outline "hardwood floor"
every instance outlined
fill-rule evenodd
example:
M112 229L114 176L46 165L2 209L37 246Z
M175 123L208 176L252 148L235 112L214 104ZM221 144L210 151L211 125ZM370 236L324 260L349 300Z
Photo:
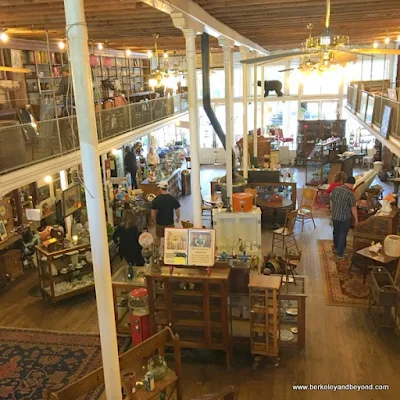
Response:
M316 230L308 224L303 234L297 226L296 237L303 253L303 259L298 273L309 276L306 325L306 346L303 351L287 350L282 351L279 368L273 368L272 364L261 365L258 370L252 370L252 360L246 348L235 348L233 367L229 372L225 367L223 355L188 351L183 352L183 388L185 400L215 390L227 385L232 384L239 388L239 400L289 399L310 400L350 399L359 400L369 399L378 400L400 399L400 339L387 332L377 336L367 309L359 308L330 306L326 305L324 272L321 268L317 246L317 239L331 239L332 231L328 219L318 219ZM29 289L36 284L36 274L33 272L17 282L5 292L0 295L0 322L2 326L81 332L98 332L96 308L94 294L90 294L61 303L54 306L46 304L41 298L35 298L28 295ZM292 384L368 384L388 384L390 391L292 391ZM263 249L266 253L271 247L271 231L263 231ZM190 217L189 198L182 202L182 218ZM220 170L207 170L207 181L213 174L222 175ZM299 182L303 172L298 170ZM205 195L207 182L203 186Z

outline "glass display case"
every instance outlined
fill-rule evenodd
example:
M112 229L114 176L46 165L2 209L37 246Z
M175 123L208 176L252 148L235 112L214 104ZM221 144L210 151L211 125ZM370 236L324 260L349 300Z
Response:
M328 178L330 170L330 161L336 158L336 156L339 152L339 147L342 143L342 138L337 138L333 139L329 139L316 144L311 152L307 158L306 167L306 184L309 185L316 186L324 184L328 182Z
M305 347L305 326L306 306L307 276L299 276L295 275L295 283L290 276L289 282L283 282L279 292L280 308L280 324L281 330L290 331L293 335L286 335L288 340L280 342L282 346L297 346L301 348Z
M129 308L128 304L130 295L133 290L139 287L146 287L146 280L145 275L146 271L146 267L133 267L134 273L133 279L128 279L128 265L123 265L118 271L113 274L112 279L112 284L115 316L117 331L119 333L131 334Z
M216 232L216 253L218 258L224 252L228 255L234 255L241 256L244 250L248 256L259 256L259 264L261 264L262 253L261 250L261 209L254 206L252 212L226 212L226 209L219 210L214 208L213 213L213 225Z
M36 252L38 269L39 283L40 288L43 298L55 302L89 291L93 290L94 286L93 268L90 249L90 243L75 245L66 239L52 244L46 247L42 244L36 246Z

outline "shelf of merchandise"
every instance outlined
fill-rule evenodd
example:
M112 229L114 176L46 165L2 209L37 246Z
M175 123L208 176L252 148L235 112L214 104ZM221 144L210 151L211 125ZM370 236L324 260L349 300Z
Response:
M296 346L300 348L305 348L305 342L306 308L307 288L308 282L306 276L295 275L295 282L283 282L279 292L280 310L280 329L288 330L292 332L293 328L297 328L297 333L294 333L293 340L287 341L280 341L280 346Z
M229 327L228 296L228 280L230 272L230 267L211 267L211 274L207 275L206 269L197 268L181 268L175 267L171 272L169 267L161 267L161 273L146 273L147 288L149 297L149 304L151 327L152 334L156 333L159 329L169 325L179 336L181 346L191 348L205 348L215 350L222 350L226 352L226 362L230 367L231 359L231 336Z
M315 144L306 161L306 185L317 186L327 183L330 171L330 162L336 159L336 155L340 153L340 147L342 144L343 139L339 137L332 140L328 139L322 142Z
M50 52L50 58L48 52L44 51L22 50L23 66L33 72L25 75L25 81L29 104L40 107L39 112L41 114L36 116L41 120L43 120L55 118L55 114L54 99L56 102L58 111L62 107L63 101L62 96L53 96L58 89L60 81L62 77L61 71L63 67L68 65L68 61L66 53L58 52Z
M216 232L216 253L218 258L224 252L231 255L234 251L238 257L242 252L239 247L242 246L248 256L257 256L259 259L259 265L261 265L262 254L261 247L261 210L257 207L253 207L252 211L248 212L227 212L225 208L221 210L213 209L213 226Z
M296 162L299 164L305 164L310 154L314 148L315 144L321 141L324 141L333 136L345 138L346 120L337 119L339 120L298 120L298 126L297 143Z
M39 284L43 298L53 303L93 290L94 288L93 267L91 263L87 262L82 269L76 270L69 270L65 273L60 272L64 268L68 269L69 264L73 264L72 257L77 256L79 260L86 259L86 251L91 249L89 243L76 246L65 240L64 241L62 250L49 251L42 245L37 245L36 250ZM64 282L69 282L73 285L71 290L57 290L57 285L61 284ZM72 256L67 253L77 253Z
M106 100L112 96L112 94L107 92L100 87L103 80L119 80L121 87L121 91L125 94L127 99L137 93L147 90L146 79L150 74L150 61L147 59L140 59L125 57L120 57L99 55L97 58L97 66L91 69L92 73L95 101L98 102ZM104 60L106 57L111 59L111 67L107 69L104 65Z

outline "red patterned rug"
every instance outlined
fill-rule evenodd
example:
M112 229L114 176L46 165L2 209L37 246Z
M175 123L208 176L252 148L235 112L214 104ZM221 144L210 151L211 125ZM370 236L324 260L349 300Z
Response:
M367 307L370 291L368 283L368 276L366 284L363 284L363 274L356 270L349 271L350 262L350 258L341 260L336 259L332 252L332 241L328 240L318 240L318 246L320 258L325 272L328 300L329 305L361 307ZM351 250L347 252L351 255Z
M0 328L0 399L7 399L11 400L28 399L37 400L42 398L42 390L47 387L50 392L59 390L65 386L101 366L102 362L99 336L95 334L85 334L9 328ZM118 337L120 352L126 351L130 344L130 337ZM99 389L82 398L86 400L97 399L102 389Z

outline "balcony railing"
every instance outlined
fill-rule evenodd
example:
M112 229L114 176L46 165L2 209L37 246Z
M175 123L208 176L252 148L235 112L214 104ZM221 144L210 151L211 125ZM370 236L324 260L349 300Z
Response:
M64 155L79 149L79 138L76 115L67 117L42 121L35 123L15 125L8 127L0 128L0 175L26 166ZM97 131L99 143L132 130L166 118L180 112L188 110L186 94L169 97L156 99L103 110L96 112Z
M400 140L400 102L381 95L381 94L372 93L361 89L359 84L352 84L354 85L349 85L347 93L347 109L354 114L366 124L377 132L382 134L386 139L390 136ZM390 112L386 111L385 119L384 116L386 106L390 108ZM386 119L389 114L389 120Z

